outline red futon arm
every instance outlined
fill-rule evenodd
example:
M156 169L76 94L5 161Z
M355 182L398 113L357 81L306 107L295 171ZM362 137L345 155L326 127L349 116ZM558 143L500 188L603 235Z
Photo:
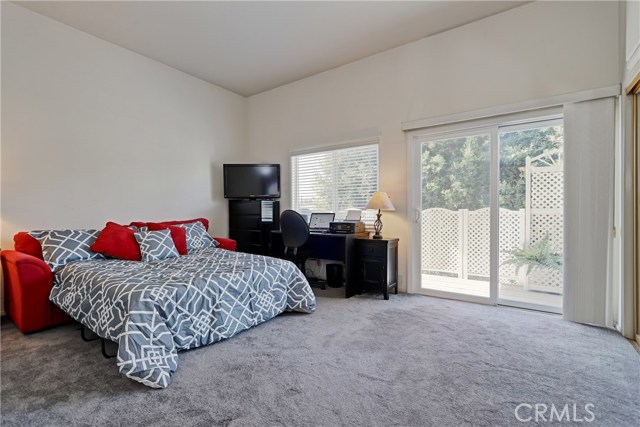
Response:
M36 257L12 250L6 250L1 252L3 275L5 311L23 334L32 332L59 324L73 320L48 300L52 286L52 272L46 263Z
M236 241L232 239L215 237L213 238L220 243L220 244L219 248L234 251L236 250Z

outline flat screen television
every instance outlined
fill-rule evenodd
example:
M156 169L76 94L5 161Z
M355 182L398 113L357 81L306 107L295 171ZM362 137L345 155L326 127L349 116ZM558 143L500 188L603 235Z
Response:
M228 199L274 199L280 197L280 164L223 164L224 178L224 197Z

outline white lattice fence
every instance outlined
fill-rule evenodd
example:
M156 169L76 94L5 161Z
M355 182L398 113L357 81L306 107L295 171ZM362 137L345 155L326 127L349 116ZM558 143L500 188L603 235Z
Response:
M490 273L490 208L485 208L474 211L462 210L454 211L438 208L433 208L422 211L422 270L424 274L440 275L475 280L488 280ZM500 253L522 247L524 243L525 233L524 229L525 217L525 210L514 211L500 208ZM509 284L518 283L518 277L514 265L501 265L500 270L500 283ZM501 254L501 263L507 258Z
M548 236L552 252L563 254L563 224L564 186L563 158L561 150L552 150L533 158L527 158L525 175L527 192L525 201L526 217L525 229L527 233L524 244L533 245ZM563 280L561 272L545 269L536 269L527 276L525 285L529 289L561 294Z
M501 285L519 285L529 289L562 294L562 273L545 269L535 269L527 276L525 266L519 270L512 264L504 264L510 257L507 252L537 243L548 235L553 252L563 254L563 176L562 155L561 151L551 151L532 159L527 158L526 169L526 194L525 209L514 211L501 208L499 212L499 279ZM488 280L490 273L490 208L485 208L473 211L463 209L456 211L439 208L422 210L422 272L426 274L454 277L464 280Z
M461 218L457 211L452 211L445 209L437 208L433 208L422 211L421 228L422 232L421 236L422 246L421 250L422 254L422 268L423 272L429 274L444 275L454 277L462 277L461 270L461 235L462 231L461 224Z
M550 209L562 211L563 207L563 171L557 166L539 166L537 167L531 166L531 174L530 205L531 209Z
M525 279L523 271L518 272L516 268L513 264L505 264L506 261L511 259L507 252L522 248L525 243L526 234L525 229L525 210L521 209L516 211L500 208L500 214L499 245L500 285L522 285Z
M479 210L471 211L463 210L462 213L468 216L467 226L465 232L467 239L465 259L467 268L467 274L465 278L470 278L483 279L488 278L490 274L490 209L484 208Z

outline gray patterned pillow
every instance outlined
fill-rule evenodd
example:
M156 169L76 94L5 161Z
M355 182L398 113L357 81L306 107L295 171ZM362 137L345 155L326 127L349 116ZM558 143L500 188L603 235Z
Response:
M53 230L35 231L28 233L37 240L38 240L42 247L43 259L54 272L61 267L70 262L81 260L104 259L104 256L91 250L90 247L96 240L101 230L89 230Z
M177 225L178 227L185 228L186 232L187 248L189 253L193 250L202 249L212 247L218 247L220 244L208 234L204 225L199 220L198 222Z
M140 246L142 261L148 262L169 258L178 257L179 255L172 238L169 229L164 230L154 231L140 231L134 233L136 240Z

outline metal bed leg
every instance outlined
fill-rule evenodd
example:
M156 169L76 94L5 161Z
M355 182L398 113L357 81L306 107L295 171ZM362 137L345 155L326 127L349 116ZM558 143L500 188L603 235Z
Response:
M98 339L99 337L98 335L91 331L90 332L90 333L95 336L92 338L87 338L86 333L85 331L87 330L84 325L81 325L81 337L83 341L88 342L94 341Z
M117 353L117 344L111 341L105 339L101 339L101 348L102 354L104 357L108 359L116 357ZM115 351L112 355L107 352L107 342L113 346L115 346Z
M100 338L101 342L101 350L103 357L108 359L116 357L118 345L112 341L102 338L92 331L81 324L80 332L81 330L81 337L83 341L88 342L94 341ZM109 345L110 343L109 347L115 347L115 351L112 353L109 352L107 348L107 341ZM91 338L87 338L87 332L85 331L89 331Z

